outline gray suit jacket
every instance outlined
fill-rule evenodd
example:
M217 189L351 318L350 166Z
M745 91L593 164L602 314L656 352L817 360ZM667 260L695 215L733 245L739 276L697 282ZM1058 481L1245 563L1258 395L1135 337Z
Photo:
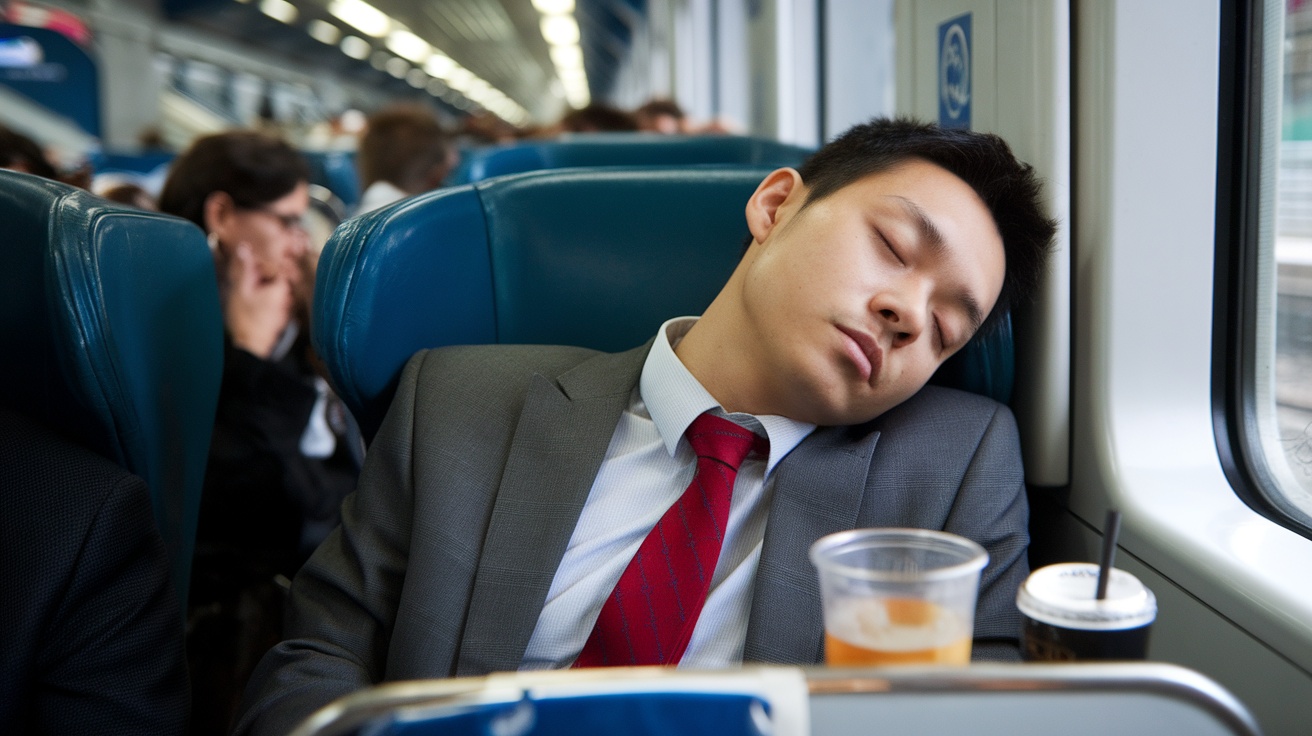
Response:
M470 675L517 669L616 425L638 380L649 345L616 355L569 347L479 346L421 352L408 363L385 422L368 453L358 491L345 502L342 525L317 551L293 582L289 638L265 655L249 686L238 733L282 734L330 700L381 681ZM773 498L752 602L744 657L746 661L809 664L821 662L823 634L817 576L806 555L812 542L828 533L859 527L912 527L948 530L973 539L989 550L991 561L983 573L976 638L1013 638L1019 627L1013 596L1027 573L1028 516L1015 423L1008 409L984 397L932 387L864 426L820 428L777 465Z

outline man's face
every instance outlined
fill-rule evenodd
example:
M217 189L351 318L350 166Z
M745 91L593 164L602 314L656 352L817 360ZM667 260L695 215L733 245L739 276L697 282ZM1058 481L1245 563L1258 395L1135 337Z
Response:
M900 403L922 388L941 363L967 343L996 302L1003 282L1005 266L1002 242L988 209L969 185L937 165L915 159L849 185L804 208L806 188L795 182L765 228L756 228L738 293L746 328L744 347L754 360L755 383L765 388L773 413L823 425L842 425L866 422Z

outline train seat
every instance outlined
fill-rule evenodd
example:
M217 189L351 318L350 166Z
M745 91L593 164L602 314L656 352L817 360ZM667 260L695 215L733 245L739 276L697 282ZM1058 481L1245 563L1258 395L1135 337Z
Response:
M574 134L557 140L518 143L463 151L461 163L449 180L450 184L465 184L503 175L545 169L608 166L662 166L712 164L787 166L798 167L814 150L763 138L727 135L701 136L673 136L625 133Z
M1191 670L1168 664L1131 662L1087 664L972 665L968 668L939 667L851 669L760 667L701 672L670 668L617 668L505 673L483 677L386 683L344 697L317 712L292 732L292 736L511 733L532 736L608 734L619 731L646 736L686 734L805 736L863 736L871 733L958 736L1035 736L1058 733L1074 736L1101 736L1108 733L1162 736L1257 736L1259 729L1247 708L1217 683Z
M0 248L0 293L5 294L0 314L0 403L48 425L142 477L150 488L154 513L169 554L180 602L186 602L199 502L222 369L222 325L212 259L200 229L181 219L121 207L66 185L0 169L0 219L6 227L5 247Z
M667 317L702 313L738 263L748 233L743 213L746 202L770 167L719 167L562 169L531 172L428 193L344 222L326 246L318 269L312 337L338 391L370 439L379 426L406 360L419 349L459 344L520 343L580 345L610 352L644 344ZM1012 384L1011 331L1002 330L974 341L943 368L944 382L1006 401Z
M310 170L310 181L325 188L342 201L348 210L353 209L360 199L361 189L354 153L345 151L311 151L302 153Z

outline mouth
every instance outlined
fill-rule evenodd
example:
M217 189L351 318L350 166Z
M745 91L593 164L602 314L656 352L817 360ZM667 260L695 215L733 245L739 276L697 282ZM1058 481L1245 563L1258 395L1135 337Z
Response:
M838 329L847 337L845 344L848 355L856 367L862 382L871 383L878 377L882 366L882 351L877 342L872 336L865 332L839 325Z

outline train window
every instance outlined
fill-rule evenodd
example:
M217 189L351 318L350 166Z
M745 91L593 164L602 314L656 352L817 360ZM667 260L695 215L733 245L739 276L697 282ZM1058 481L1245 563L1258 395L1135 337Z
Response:
M1312 0L1264 0L1247 9L1236 3L1240 17L1236 32L1248 35L1236 40L1234 83L1238 114L1233 121L1230 152L1236 189L1229 211L1230 257L1224 276L1229 281L1230 331L1223 349L1230 374L1228 424L1244 469L1239 479L1231 467L1232 480L1251 506L1271 518L1312 536ZM1218 222L1224 247L1226 232ZM1224 204L1225 178L1223 169L1222 198Z

